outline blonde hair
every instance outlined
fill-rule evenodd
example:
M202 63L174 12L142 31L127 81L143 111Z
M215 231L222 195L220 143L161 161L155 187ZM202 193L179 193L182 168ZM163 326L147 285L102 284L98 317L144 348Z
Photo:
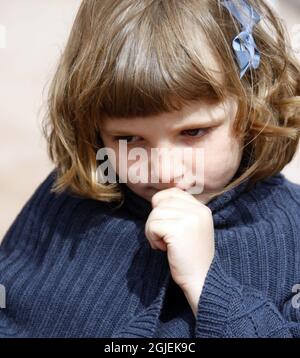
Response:
M97 182L96 173L97 166L96 153L103 145L98 122L105 117L131 118L157 115L178 110L192 101L207 99L218 102L233 94L238 98L238 112L233 124L234 133L244 139L243 158L236 176L217 196L248 179L250 188L258 181L278 173L294 157L299 141L300 115L300 67L291 50L285 27L265 0L247 0L262 16L262 21L254 28L253 35L262 57L258 70L250 70L241 80L232 48L232 40L240 31L240 26L218 0L83 0L79 9L67 43L59 61L49 92L47 112L43 126L50 156L57 168L57 179L53 190L60 191L69 188L79 195L107 202L123 199L119 184L102 184ZM219 81L203 62L201 34L204 34L212 53L222 72L223 81Z

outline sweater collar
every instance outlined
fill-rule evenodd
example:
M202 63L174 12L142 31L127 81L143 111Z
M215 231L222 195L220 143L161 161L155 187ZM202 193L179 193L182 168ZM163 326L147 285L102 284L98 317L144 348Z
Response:
M146 221L149 215L152 210L152 204L132 191L126 184L122 183L121 185L121 189L124 194L124 202L123 207L125 208L138 219ZM211 210L216 219L221 210L229 205L233 202L246 190L249 179L247 179L240 184L236 187L231 189L224 193L214 198L206 204Z

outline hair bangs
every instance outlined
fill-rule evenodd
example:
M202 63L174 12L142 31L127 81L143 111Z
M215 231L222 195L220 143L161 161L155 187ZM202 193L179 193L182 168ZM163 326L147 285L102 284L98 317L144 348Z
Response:
M190 102L202 100L217 102L225 98L222 70L218 65L210 66L212 64L219 64L209 45L204 33L195 35L195 29L192 25L193 21L186 18L194 15L185 13L184 8L180 12L172 2L152 2L150 7L146 8L122 24L122 30L113 34L114 38L106 39L110 45L106 60L107 68L103 71L106 75L105 81L99 78L102 89L97 102L100 108L96 108L96 113L108 117L126 118L137 117L146 117L179 110ZM95 93L96 89L91 90ZM96 87L100 85L96 83Z

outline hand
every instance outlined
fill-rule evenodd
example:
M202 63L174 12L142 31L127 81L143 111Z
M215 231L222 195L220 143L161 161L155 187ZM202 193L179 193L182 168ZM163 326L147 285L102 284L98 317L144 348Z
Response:
M214 256L214 230L212 214L210 209L203 203L194 198L192 195L178 188L171 188L156 193L152 198L152 204L153 208L146 222L145 231L146 236L152 248L166 251L172 278L181 288L188 295L200 295L205 278L211 263Z

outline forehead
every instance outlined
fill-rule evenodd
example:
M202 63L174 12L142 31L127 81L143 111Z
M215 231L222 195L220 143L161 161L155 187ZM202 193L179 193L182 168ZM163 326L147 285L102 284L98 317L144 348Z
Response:
M159 115L146 117L120 118L115 117L111 118L106 117L101 119L100 128L103 130L108 131L116 129L139 129L148 128L154 125L164 126L172 128L178 125L187 124L192 122L201 125L201 124L205 125L223 118L231 110L236 107L236 100L232 97L228 97L225 101L216 103L212 101L192 101L187 105L182 108L182 110L169 113L164 113Z

